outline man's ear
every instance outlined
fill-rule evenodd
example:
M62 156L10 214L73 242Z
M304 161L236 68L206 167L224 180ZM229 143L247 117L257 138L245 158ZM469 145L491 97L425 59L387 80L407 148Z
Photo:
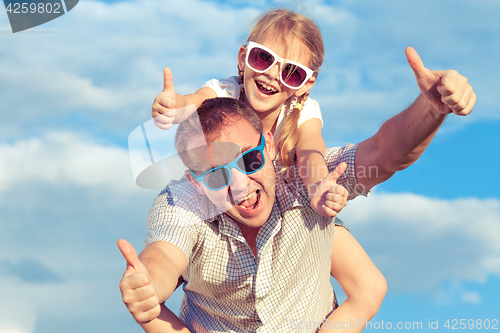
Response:
M205 194L203 190L203 185L195 179L193 177L190 171L186 170L184 173L184 174L187 179L195 188L199 194L203 195Z
M316 77L312 76L302 87L295 92L295 96L298 97L302 96L302 95L313 87L315 83L316 79Z
M238 55L238 68L243 71L245 70L246 49L246 46L244 45L242 45L239 50Z
M266 140L265 148L271 160L274 160L276 156L276 149L275 147L273 134L269 131L265 131L264 134L265 142Z

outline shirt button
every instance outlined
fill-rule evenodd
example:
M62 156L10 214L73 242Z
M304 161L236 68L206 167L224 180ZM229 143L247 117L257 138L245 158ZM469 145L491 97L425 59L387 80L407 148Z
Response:
M264 303L262 301L258 304L258 308L261 309L264 307Z

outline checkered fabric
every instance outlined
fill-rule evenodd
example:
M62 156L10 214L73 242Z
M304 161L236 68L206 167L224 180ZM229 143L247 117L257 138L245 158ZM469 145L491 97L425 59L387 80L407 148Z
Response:
M290 178L278 175L276 181L276 199L270 217L260 230L257 239L257 258L253 254L236 223L228 216L220 212L206 197L201 195L187 182L172 182L159 194L150 211L146 245L154 241L166 241L174 244L184 251L188 259L188 267L182 275L186 282L183 287L185 294L181 307L180 317L193 332L290 332L295 327L309 327L298 332L313 332L327 315L338 305L330 283L330 270L334 230L332 219L322 217L312 210L306 189L297 173L297 165L290 168L294 176ZM325 159L331 171L344 160L349 166L338 182L355 195L357 185L354 164L354 157L358 145L346 145L345 147L327 149Z

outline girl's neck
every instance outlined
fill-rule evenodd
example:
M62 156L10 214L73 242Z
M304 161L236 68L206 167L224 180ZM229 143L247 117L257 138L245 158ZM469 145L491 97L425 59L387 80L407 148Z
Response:
M262 122L264 131L269 131L274 134L276 128L276 124L281 110L281 107L277 109L272 111L260 112L256 112L259 118Z
M284 104L286 104L286 102L274 110L264 111L259 111L259 112L254 110L261 121L263 125L263 130L264 132L269 131L273 134L275 133L277 121L280 113ZM246 97L243 93L240 97L240 100L244 101L246 104Z

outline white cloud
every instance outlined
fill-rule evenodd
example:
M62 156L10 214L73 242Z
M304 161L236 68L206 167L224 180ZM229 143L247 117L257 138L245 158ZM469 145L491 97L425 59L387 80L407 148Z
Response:
M64 283L40 286L23 283L12 277L0 277L0 333L34 333L61 331L83 332L102 331L136 332L138 328L121 303L117 287L124 265L114 242L121 237L131 240L140 251L145 231L147 212L157 191L149 192L135 187L126 148L101 144L92 137L99 131L123 137L139 124L150 119L151 102L162 87L162 68L172 67L177 93L193 92L207 79L235 74L237 52L249 22L273 1L264 1L226 2L192 0L163 2L142 0L107 3L83 0L67 15L25 33L0 35L0 141L0 203L0 261L30 258L39 261L62 276ZM499 51L498 2L431 1L408 4L396 1L369 2L350 0L331 6L325 1L313 1L312 13L321 26L327 49L327 64L311 94L320 102L327 122L343 135L355 130L372 134L382 121L407 105L418 93L403 53L405 45L415 45L430 68L455 67L469 77L480 97L481 108L472 119L499 118L493 107L498 86L498 67L493 56ZM359 199L349 203L342 217L388 279L390 292L417 294L424 292L437 294L445 280L482 282L500 270L498 200L438 200L407 194L374 194L368 199ZM458 287L443 291L444 296L470 303L481 302L481 294ZM455 15L415 15L438 7L453 8ZM7 16L0 14L0 30L9 31ZM68 129L76 126L89 135L69 133ZM67 325L58 330L50 326L64 321ZM457 20L456 10L469 18ZM97 318L94 331L88 318Z
M0 56L3 74L0 78L0 109L2 113L2 136L17 133L25 135L50 119L59 119L59 124L65 122L70 115L77 113L84 119L103 124L111 130L146 120L150 117L150 107L155 96L162 88L162 69L166 66L173 67L175 82L179 83L179 93L189 93L200 87L205 80L221 75L228 76L235 72L236 57L245 22L249 22L260 11L253 9L234 9L203 1L161 2L139 0L130 2L106 3L94 1L84 1L63 17L36 28L32 31L48 31L52 33L39 34L27 32L13 35L3 35ZM221 29L221 21L226 28Z
M500 273L500 201L496 199L486 199L466 198L450 200L436 199L408 193L379 193L375 192L367 199L359 199L349 202L341 216L350 228L355 236L387 278L390 292L416 294L423 292L435 294L446 281L470 281L478 283L484 283L490 275ZM474 295L465 293L462 299L471 301Z
M35 330L46 332L61 331L84 332L93 331L92 326L102 330L128 332L136 328L125 307L121 304L118 283L125 266L124 261L115 245L118 238L127 238L141 251L145 232L147 213L158 191L148 191L138 188L134 182L127 150L118 146L102 144L89 136L67 132L50 132L41 137L0 144L0 264L0 312L0 332L9 330L24 333L31 333ZM56 279L25 278L37 270L60 278ZM89 318L95 318L94 323L77 329L77 322L84 322ZM37 263L28 268L26 263ZM13 312L20 315L9 315Z
M482 299L480 294L475 292L463 292L461 296L461 300L466 303L470 303L471 304L476 305L481 303Z
M271 1L234 6L226 2L193 0L173 2L136 1L106 3L95 1L83 1L67 15L32 30L54 32L45 34L27 33L2 35L0 91L0 108L3 114L2 136L28 131L52 117L64 122L68 115L77 112L85 119L106 124L114 121L114 130L148 119L151 102L162 87L162 67L171 66L179 93L194 92L206 79L235 75L237 49L245 36L250 21L270 5ZM390 1L374 4L355 1L341 2L333 6L323 1L308 1L304 6L320 24L325 40L328 67L319 75L325 79L312 90L312 97L318 99L326 113L335 110L350 114L361 112L355 122L357 130L372 134L376 126L390 115L397 113L416 97L418 91L404 57L404 47L412 44L421 52L425 63L431 68L454 67L468 76L477 88L482 110L473 119L498 118L492 107L497 75L493 59L485 55L498 53L500 32L494 20L483 19L481 15L495 16L500 8L490 3L458 3L449 1L451 5L429 1L409 4ZM467 45L459 52L450 52L458 45ZM467 13L469 20L456 20ZM340 117L339 123L348 123L347 118ZM355 106L362 99L365 105ZM451 10L450 15L442 15L447 10ZM374 116L366 118L367 112Z
M43 137L23 140L10 144L0 144L0 192L6 193L14 187L40 183L56 187L61 186L72 186L88 188L99 187L116 192L124 191L129 192L135 190L135 186L127 150L116 146L101 146L90 139L66 132L53 132L47 134Z
M28 301L22 302L15 298L11 298L9 303L0 302L0 333L32 333L34 332L37 315L35 306Z

